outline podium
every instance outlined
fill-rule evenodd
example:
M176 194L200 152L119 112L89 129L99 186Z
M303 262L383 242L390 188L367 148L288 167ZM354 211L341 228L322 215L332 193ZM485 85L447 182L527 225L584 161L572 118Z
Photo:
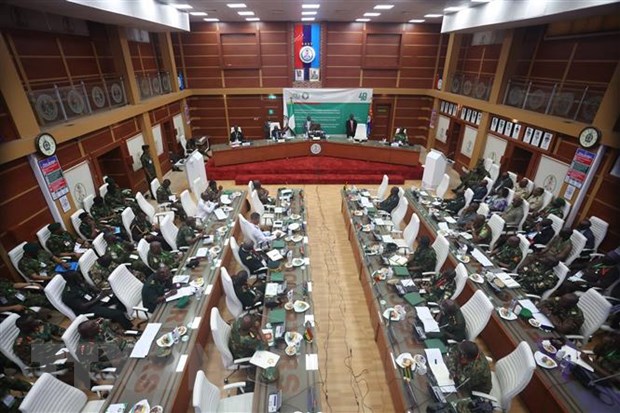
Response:
M430 153L427 154L422 181L422 188L428 190L435 190L441 181L449 163L450 162L442 152L432 149Z

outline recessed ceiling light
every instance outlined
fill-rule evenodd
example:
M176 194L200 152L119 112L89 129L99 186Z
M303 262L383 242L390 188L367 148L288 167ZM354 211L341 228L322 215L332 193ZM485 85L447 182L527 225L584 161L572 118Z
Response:
M451 13L457 12L464 9L464 7L446 7L448 8L444 8L444 12Z
M172 6L180 10L192 9L193 8L191 5L187 4L169 4Z
M354 21L359 22L369 22L372 20L368 18L358 18Z
M364 17L376 17L381 15L381 13L371 12L366 12L368 13L364 13Z
M219 22L219 19L217 18L204 18L203 20L206 22Z
M256 17L251 17L244 19L249 22L256 21L260 21L260 18Z
M320 8L320 4L302 4L302 8L305 9L316 9Z
M230 8L236 9L234 8L246 8L247 6L243 3L231 3L226 5Z
M443 17L443 15L441 14L427 14L423 16L426 18L436 18Z
M301 15L307 15L312 16L317 14L317 11L302 11Z
M374 6L374 9L379 10L389 10L393 8L394 6L395 5L382 4L380 5L378 5Z
M193 16L206 16L209 15L205 12L190 12L189 14Z
M254 16L254 12L252 11L240 11L237 13L241 16Z
M422 23L426 21L423 19L413 19L408 21L410 22L408 23Z
M315 19L315 17L303 17L302 16L301 21L314 21Z

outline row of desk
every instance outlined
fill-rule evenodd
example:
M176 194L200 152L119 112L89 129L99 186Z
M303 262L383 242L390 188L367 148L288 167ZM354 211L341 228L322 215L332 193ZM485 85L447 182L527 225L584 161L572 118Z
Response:
M371 321L375 330L375 339L383 358L386 377L396 412L424 411L432 397L425 378L416 375L410 383L403 380L402 372L393 361L401 352L421 353L424 345L416 340L413 325L416 312L383 281L375 281L371 276L384 265L377 256L367 256L364 248L376 243L372 234L361 231L361 225L370 222L367 215L358 216L353 213L359 207L350 198L350 194L347 190L343 195L342 212L349 235L369 309ZM537 367L531 381L519 397L531 412L602 412L615 410L613 406L606 405L593 394L572 378L564 379L558 369L546 370ZM480 336L496 360L512 352L521 341L526 341L534 351L538 350L540 341L557 336L552 332L547 332L532 327L522 320L504 321L495 310ZM496 292L488 283L480 284L467 280L465 288L456 301L463 305L478 289L482 289L496 307L501 307L515 298L525 297L525 292L520 289L506 289ZM405 221L409 221L415 212L421 220L420 235L426 235L433 239L437 236L439 222L431 214L427 206L420 203L411 190L407 190L408 209ZM407 320L389 324L380 315L384 309L399 304L407 309ZM456 246L452 244L444 269L456 267L460 262L456 259L457 251ZM481 273L482 267L473 257L466 266L468 273Z

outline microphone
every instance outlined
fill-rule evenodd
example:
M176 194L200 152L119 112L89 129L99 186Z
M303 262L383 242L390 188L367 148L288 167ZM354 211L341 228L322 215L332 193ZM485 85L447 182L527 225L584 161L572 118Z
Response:
M617 372L617 373L593 380L590 380L588 384L588 386L591 386L597 383L608 380L615 377L620 376L620 372Z

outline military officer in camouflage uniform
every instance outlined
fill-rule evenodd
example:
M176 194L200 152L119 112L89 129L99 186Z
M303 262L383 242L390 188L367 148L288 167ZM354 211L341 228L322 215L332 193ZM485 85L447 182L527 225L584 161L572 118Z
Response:
M508 207L501 215L505 222L506 226L518 226L523 218L524 213L523 206L523 201L521 197L515 196L512 202Z
M128 264L128 267L140 281L144 282L145 278L152 273L152 270L142 262L133 244L123 240L111 233L108 233L103 236L108 245L107 253L109 254L115 264L115 267L122 264Z
M440 338L444 340L454 340L460 342L466 339L466 323L460 307L452 299L445 299L440 305L440 313L437 322L440 327L440 332L436 333L431 332L427 333L427 338Z
M399 187L392 187L389 196L378 205L378 209L391 213L397 206L400 200Z
M84 212L78 216L81 222L79 228L81 234L88 239L92 240L97 237L100 233L106 229L106 227L100 224L92 217L86 212Z
M149 191L151 191L151 195L155 200L156 194L152 193L150 184L152 180L156 178L156 172L153 160L149 152L149 145L143 145L142 148L143 152L140 157L141 164L146 176L147 186L149 187Z
M4 408L3 412L10 413L20 413L19 407L25 395L30 389L32 385L28 382L14 377L10 377L5 374L3 368L0 372L0 404ZM15 397L15 392L22 393Z
M149 312L153 312L159 303L165 302L165 298L176 293L176 290L172 289L171 273L169 267L165 266L161 266L150 276L148 277L143 286L142 291L142 297L143 305L147 308Z
M196 221L194 217L188 217L184 222L179 228L176 239L177 248L186 247L191 245L201 238L203 232L196 233L195 230Z
M122 227L122 221L120 216L115 213L113 209L106 205L102 197L98 196L94 198L92 207L90 212L92 216L97 222L99 224L107 224L116 227Z
M544 208L538 212L531 213L526 220L523 226L525 231L527 232L533 229L536 223L542 219L547 218L549 214L553 214L559 218L563 218L564 212L564 208L566 201L562 198L556 197Z
M457 193L464 192L465 189L473 186L477 183L481 181L490 174L488 172L484 167L484 160L480 159L477 163L474 169L468 172L461 177L461 183L453 191Z
M412 277L415 278L421 277L423 272L434 271L436 263L436 255L434 249L430 245L430 239L426 236L420 237L417 249L407 263L407 267Z
M109 254L105 254L97 259L95 263L89 271L89 275L94 284L97 288L101 290L106 289L110 289L108 279L113 270L119 265L113 262L112 258Z
M35 306L42 307L53 308L43 292L41 285L34 283L13 283L5 279L0 279L0 312L8 311L21 313L28 310L26 308Z
M228 345L234 359L249 357L253 355L256 350L259 350L267 347L267 342L262 334L261 327L261 316L256 314L251 315L247 314L246 315L234 321L231 327L230 337Z
M170 188L171 182L169 179L165 179L160 187L156 190L156 198L157 202L161 204L166 203L170 204L171 209L175 211L175 215L177 215L184 220L186 216L184 209L179 201L171 202L170 198L173 194Z
M108 189L106 194L104 198L105 203L114 209L119 208L123 208L127 205L125 197L123 193L119 187L113 179L108 177L104 180L108 185Z
M536 260L523 269L522 276L519 282L521 286L526 292L531 294L540 295L554 286L558 280L553 270L554 267L558 264L559 260L549 261Z
M69 269L69 265L63 262L63 261L44 250L35 243L28 243L23 246L24 254L18 265L21 272L29 279L39 281L49 281L56 274L55 267L59 264Z
M584 321L584 317L582 311L577 305L579 299L577 295L570 293L559 297L550 298L539 303L538 307L542 313L546 315L555 327L556 331L562 334L579 334L582 325Z
M472 236L472 241L477 244L488 244L491 240L492 236L492 232L490 227L486 222L484 216L479 214L474 219L470 224L468 228L471 232Z
M468 393L475 391L489 394L492 386L491 371L489 365L485 356L474 342L465 340L453 347L447 357L446 364L456 385L460 387L461 391Z
M16 325L20 331L13 345L13 350L18 357L28 366L33 367L37 367L54 361L56 353L62 345L61 337L65 330L55 325L36 319L30 315L25 315L16 320Z
M456 274L454 270L448 270L441 273L435 274L431 279L430 285L426 289L428 293L427 301L440 303L446 299L449 299L454 294L456 287L455 278Z
M562 229L557 236L553 238L545 248L541 251L527 256L523 263L524 266L528 266L535 260L540 260L547 261L550 263L557 261L564 261L569 255L572 248L572 242L571 240L572 230L568 229Z
M502 246L491 253L491 257L494 258L496 264L501 267L506 268L509 270L514 270L523 257L520 247L520 239L516 236L510 236Z
M94 372L98 372L105 368L112 367L121 368L124 363L127 359L134 344L133 340L123 336L123 332L113 326L109 321L102 318L94 320L88 320L81 323L78 327L78 332L80 336L77 349L77 353L80 363L84 365L90 365L88 370Z
M68 256L77 259L82 254L75 253L74 249L76 242L79 244L86 244L84 240L79 239L67 231L64 231L60 223L53 223L47 226L51 234L46 243L46 245L50 252L56 256Z
M150 244L150 246L147 257L149 267L155 271L162 265L167 266L171 268L176 268L180 261L181 256L171 252L162 250L161 242L155 241Z

